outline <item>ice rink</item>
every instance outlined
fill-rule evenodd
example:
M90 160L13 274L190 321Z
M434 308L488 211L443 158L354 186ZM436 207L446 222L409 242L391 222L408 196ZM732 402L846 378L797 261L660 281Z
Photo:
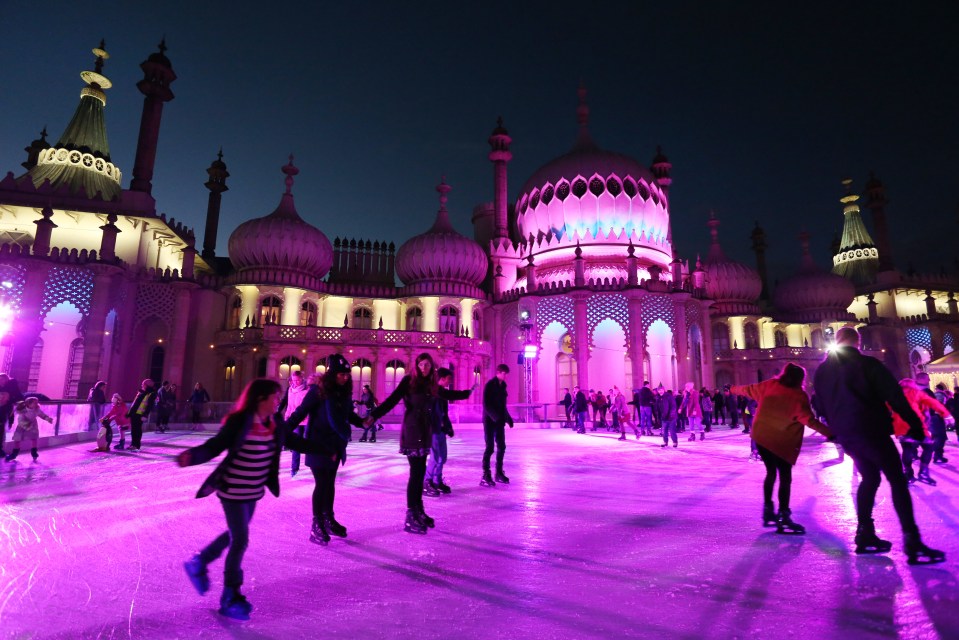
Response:
M41 450L38 464L22 453L17 463L0 462L0 636L6 638L654 638L959 638L957 466L959 455L952 432L945 454L954 461L931 469L939 486L916 485L911 489L925 542L950 554L945 564L923 567L907 566L887 486L881 487L876 512L878 533L895 543L888 555L853 555L855 479L851 462L818 435L809 435L795 471L793 517L808 528L807 536L782 536L760 526L762 464L748 461L748 436L719 426L702 443L680 440L679 449L661 449L658 436L617 442L618 434L518 427L507 432L506 470L513 482L493 489L479 487L482 430L461 426L452 441L446 477L453 495L423 499L438 525L424 537L403 532L407 460L397 453L398 431L385 430L376 444L353 442L337 484L336 515L350 534L323 547L309 543L311 475L289 476L289 453L283 453L282 497L265 496L256 509L246 558L244 591L254 608L250 622L230 621L217 614L223 559L211 566L212 591L201 598L188 583L181 564L226 527L217 497L193 498L213 464L177 469L172 456L205 436L191 433L146 434L141 453L91 453L92 442Z

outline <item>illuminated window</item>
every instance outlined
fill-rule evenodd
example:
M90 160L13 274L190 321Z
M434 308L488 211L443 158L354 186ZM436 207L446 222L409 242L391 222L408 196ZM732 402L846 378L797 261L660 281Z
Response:
M554 196L554 189L552 185L547 185L544 189L542 193L542 203L547 206L552 200Z
M481 385L483 381L482 376L482 367L478 365L473 368L473 381L474 385Z
M229 359L225 362L224 369L224 396L227 398L233 398L235 393L236 366L236 361L233 359Z
M781 330L776 330L774 335L776 347L788 347L788 341L787 336L785 332Z
M278 324L281 317L282 307L282 301L276 296L269 296L261 301L260 312L260 326L274 324Z
M368 360L364 358L359 358L352 363L351 368L351 372L353 380L354 399L358 400L362 391L363 385L371 383L372 363Z
M568 197L570 193L570 187L569 183L565 181L561 181L556 187L557 197L560 201L564 201Z
M297 358L293 356L288 356L281 359L279 367L279 377L282 379L287 379L293 371L301 371L301 361Z
M443 333L458 333L459 328L458 319L458 310L454 307L450 305L440 308L440 314L439 331Z
M759 334L756 324L750 322L745 324L744 329L745 348L750 349L755 349L759 348Z
M723 351L728 351L730 347L729 333L727 325L723 323L717 323L712 325L711 330L712 344L713 352L716 354Z
M317 306L313 303L308 301L303 303L302 302L300 313L299 322L300 326L305 326L309 327L316 326L317 322Z
M84 350L84 341L79 338L71 342L63 394L63 398L78 398L78 389L83 362Z
M372 328L372 312L369 308L359 307L353 310L353 328L362 329L368 329Z
M416 330L422 325L422 309L414 306L409 308L406 314L407 326L407 330Z
M405 364L402 360L395 359L390 361L386 364L385 375L385 380L383 381L382 388L383 397L390 395L400 383L406 373ZM394 411L400 410L402 406L401 403Z
M574 181L572 188L572 193L577 197L581 197L586 194L587 190L587 186L585 180L579 178Z
M483 335L482 330L481 314L478 310L474 310L472 315L473 315L472 321L473 319L472 337L477 338L482 338Z

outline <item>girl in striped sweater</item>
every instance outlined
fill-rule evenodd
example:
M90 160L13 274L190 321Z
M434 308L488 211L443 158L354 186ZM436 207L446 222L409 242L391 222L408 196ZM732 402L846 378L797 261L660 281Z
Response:
M220 500L226 517L227 530L185 564L186 571L193 585L202 596L209 588L207 566L227 549L224 574L224 589L221 597L219 613L228 617L247 620L253 607L239 591L243 581L241 562L248 544L249 526L257 501L264 496L267 487L275 496L279 496L278 474L280 453L284 446L298 452L331 456L335 462L337 454L288 431L277 411L281 394L281 385L270 379L257 379L248 384L217 434L199 446L183 451L176 460L181 467L204 463L228 449L227 456L201 486L196 497L205 497L215 492Z

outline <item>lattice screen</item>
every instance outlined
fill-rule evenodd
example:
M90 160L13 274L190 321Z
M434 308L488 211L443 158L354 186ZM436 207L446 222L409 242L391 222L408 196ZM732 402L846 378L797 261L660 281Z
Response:
M173 327L173 319L176 302L176 291L166 284L142 284L138 287L136 297L136 317L134 326L138 325L143 319L154 316L164 321L168 327Z
M50 269L44 290L44 294L41 309L41 317L45 316L49 310L63 302L70 302L85 318L89 315L94 281L92 273L86 270L73 267L54 266Z
M669 327L675 333L676 329L676 325L672 300L666 296L648 296L643 299L642 312L642 328L644 336L650 326L657 320L662 319Z
M629 318L627 300L623 294L598 294L590 297L587 302L587 317L589 336L591 341L594 330L599 323L608 318L617 322L628 337L629 333Z
M0 292L0 297L8 306L12 310L16 313L21 308L23 292L25 283L26 271L22 265L2 264L0 267L0 284L3 288Z
M571 332L575 329L574 308L573 301L565 295L553 298L541 298L538 304L536 315L537 334L535 340L537 344L541 343L543 331L553 322L558 322L566 328L567 332Z
M907 328L905 337L908 346L910 350L919 347L926 349L930 354L933 352L932 347L931 333L928 328L924 327Z

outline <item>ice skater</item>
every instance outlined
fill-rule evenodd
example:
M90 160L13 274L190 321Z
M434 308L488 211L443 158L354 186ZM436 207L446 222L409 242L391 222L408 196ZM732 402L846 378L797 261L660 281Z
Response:
M119 440L120 444L119 449L123 449L125 442L125 432L129 430L130 424L127 414L127 408L122 398L118 393L113 393L111 400L111 406L101 419L101 428L97 436L97 448L93 449L94 452L107 452L112 441L113 437L111 422L115 422L119 431Z
M856 497L858 524L855 540L857 553L881 553L891 550L891 543L877 537L872 516L876 494L883 474L889 482L894 506L903 532L905 553L910 564L944 562L946 553L929 547L923 543L915 518L912 501L899 454L891 438L893 430L889 406L909 425L908 436L921 441L925 436L921 419L910 406L902 390L889 370L878 360L860 353L860 335L854 328L844 327L835 332L836 349L828 354L815 373L814 386L820 415L835 435L846 454L853 458L861 478Z
M356 412L361 418L365 419L376 405L377 403L375 396L369 384L365 384L362 391L359 399L356 403ZM358 442L366 442L375 443L378 426L375 423L368 427L363 425L364 433Z
M156 396L153 385L154 381L148 378L142 381L140 388L131 405L127 415L130 419L131 425L131 446L129 451L134 452L140 451L143 428L144 423L155 406ZM116 449L122 449L122 445L117 445Z
M38 446L39 432L38 417L52 424L53 420L40 409L39 400L35 397L29 397L15 405L15 413L17 426L12 438L12 449L10 454L4 459L9 463L15 460L19 454L22 444L30 447L32 459L36 462L38 458Z
M435 401L435 409L433 413L433 419L432 444L427 465L424 493L428 496L434 497L451 493L451 487L444 482L443 471L448 458L447 439L454 437L454 430L449 417L449 401L438 396ZM440 367L437 372L437 383L440 388L449 389L453 378L452 370Z
M277 497L280 491L278 479L279 459L283 446L306 453L327 456L335 463L338 454L287 431L277 411L281 392L280 384L268 379L256 379L248 384L241 394L233 410L225 419L218 433L199 446L185 450L176 457L180 468L208 462L227 449L226 456L204 482L195 497L202 498L215 492L220 499L226 518L227 530L183 565L189 578L199 594L204 595L210 587L207 566L228 549L224 572L224 586L220 601L219 614L241 620L248 620L252 606L240 592L244 579L242 560L249 542L249 526L258 500L264 496L266 487Z
M629 408L624 394L615 389L616 391L613 402L613 408L614 416L618 416L619 424L620 436L619 440L626 440L626 427L629 426L635 434L636 439L640 438L641 433L635 422L631 418Z
M483 460L483 475L480 482L481 486L494 487L497 482L509 485L510 480L504 473L504 459L506 446L505 437L505 425L513 428L514 422L507 409L507 401L508 393L505 379L509 372L509 367L505 364L498 364L494 377L487 382L484 388L483 399L483 421L485 445ZM491 473L490 464L495 444L496 451L496 469L495 482Z
M805 534L805 528L792 520L790 507L792 471L800 452L805 425L831 438L832 434L813 414L808 396L802 388L806 373L805 369L792 363L787 363L778 377L751 385L730 387L733 394L749 398L757 407L751 431L752 439L766 468L766 474L763 486L763 526L776 526L778 534ZM779 479L779 510L777 514L772 497L777 475Z
M300 370L291 371L288 387L280 404L280 411L287 422L292 414L301 404L311 386L316 384L317 378L314 373L304 379ZM295 477L300 467L300 453L293 451L291 457L291 477ZM303 426L292 426L298 435L303 435Z
M672 390L666 390L658 395L657 402L663 442L661 448L667 447L671 436L674 448L678 447L677 428L677 405Z
M703 412L699 399L699 393L696 391L694 382L687 382L684 387L683 395L679 409L679 414L685 417L689 428L690 434L688 440L695 441L697 432L700 441L705 440L705 435L702 424Z
M938 483L930 476L929 469L936 444L930 429L930 413L934 413L943 419L945 425L954 424L954 420L944 405L921 389L916 380L907 377L899 382L907 401L923 422L924 439L918 440L908 437L909 425L897 414L892 414L894 435L899 437L902 450L902 463L907 482L912 483L917 480L913 467L914 460L918 457L920 462L918 477L919 482L934 486ZM919 456L920 446L923 452Z
M318 444L322 450L335 452L335 456L307 454L305 463L310 469L314 478L314 489L312 497L312 521L310 541L322 545L328 544L332 536L347 538L347 529L335 519L334 508L335 484L338 467L345 464L347 446L351 437L351 425L362 426L362 419L355 413L352 398L351 364L341 354L333 354L327 359L326 372L319 380L310 385L297 409L289 415L288 428L294 428L307 418L307 424L304 436L307 441Z
M405 407L400 436L400 453L407 456L410 470L407 486L407 507L404 530L416 534L426 534L428 528L435 527L435 520L426 514L423 504L423 489L426 473L427 457L432 446L433 413L435 399L457 400L469 398L471 391L457 391L441 388L437 383L437 374L435 364L430 354L423 353L416 357L413 372L403 377L393 392L378 406L374 408L364 422L366 426L371 426L403 400Z

